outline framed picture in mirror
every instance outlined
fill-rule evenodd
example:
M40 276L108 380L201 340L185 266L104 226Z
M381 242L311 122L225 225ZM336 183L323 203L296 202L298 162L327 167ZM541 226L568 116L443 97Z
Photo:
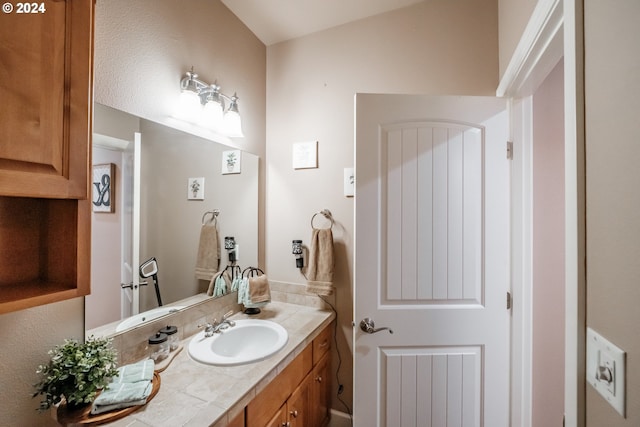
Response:
M92 178L92 200L93 212L100 213L115 213L115 181L116 169L115 164L111 163L93 165Z

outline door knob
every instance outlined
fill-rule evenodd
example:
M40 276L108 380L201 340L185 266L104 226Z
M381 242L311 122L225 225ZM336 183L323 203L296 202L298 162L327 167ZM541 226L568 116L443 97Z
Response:
M393 331L389 328L387 327L375 328L375 324L373 320L373 319L367 317L362 320L361 319L360 326L361 330L366 333L371 334L384 330L388 330L390 334L393 334Z

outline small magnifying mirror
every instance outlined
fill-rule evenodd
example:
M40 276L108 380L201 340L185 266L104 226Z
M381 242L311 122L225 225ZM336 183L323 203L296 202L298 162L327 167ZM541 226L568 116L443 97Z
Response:
M142 263L139 268L139 273L142 278L147 278L152 277L156 295L158 306L162 306L163 305L158 282L158 264L156 259L157 258L153 257L148 260ZM146 284L141 283L141 286Z
M158 274L158 265L155 256L141 264L139 269L140 271L140 276L143 278L148 278Z

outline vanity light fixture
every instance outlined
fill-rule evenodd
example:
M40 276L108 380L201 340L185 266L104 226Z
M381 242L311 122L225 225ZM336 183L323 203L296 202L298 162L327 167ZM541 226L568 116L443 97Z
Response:
M187 72L180 82L181 93L176 117L182 120L198 124L230 137L244 137L242 130L241 119L238 109L238 98L236 93L230 97L221 92L221 87L216 83L210 84L198 79L198 75L192 70ZM230 104L225 109L225 101Z

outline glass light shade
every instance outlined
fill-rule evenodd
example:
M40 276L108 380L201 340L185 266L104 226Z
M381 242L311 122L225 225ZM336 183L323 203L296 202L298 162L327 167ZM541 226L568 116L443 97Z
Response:
M241 121L241 117L237 111L229 110L224 115L224 130L225 134L231 137L244 137L242 130Z
M183 90L180 95L178 106L178 110L175 115L180 119L194 123L199 122L202 109L200 98L197 93L190 90Z
M201 125L209 128L216 129L221 129L223 122L223 109L222 105L218 102L210 100L206 103L202 111L202 114L200 120Z

